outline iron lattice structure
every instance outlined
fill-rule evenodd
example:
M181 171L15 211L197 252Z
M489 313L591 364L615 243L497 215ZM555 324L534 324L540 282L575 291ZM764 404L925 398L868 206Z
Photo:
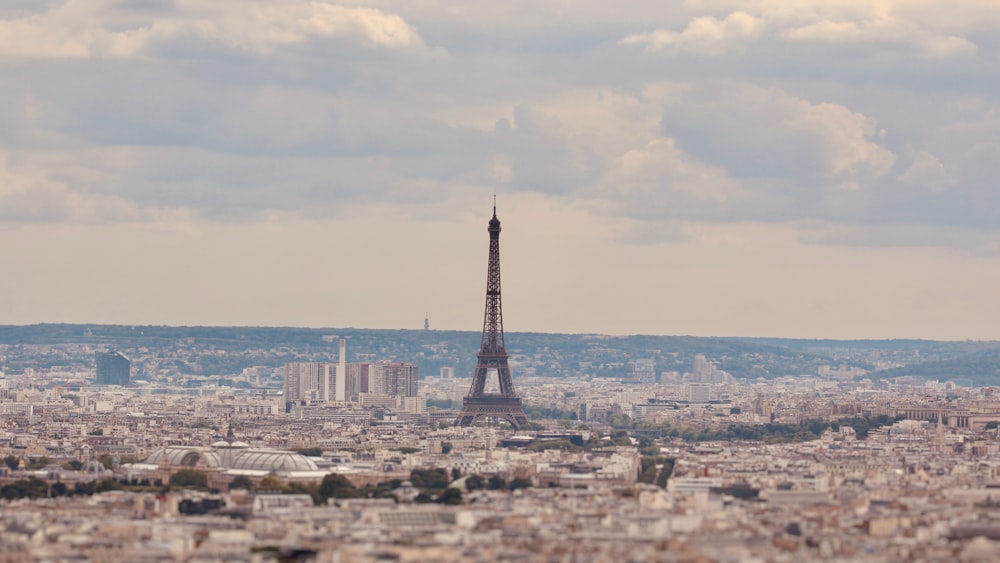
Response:
M481 345L476 368L468 395L464 398L462 409L455 422L457 426L470 426L485 418L504 419L517 429L528 423L521 401L515 391L509 367L503 331L499 252L500 223L495 207L488 228L490 238L486 301ZM499 386L499 393L489 393L485 391L488 377L492 370L496 370Z

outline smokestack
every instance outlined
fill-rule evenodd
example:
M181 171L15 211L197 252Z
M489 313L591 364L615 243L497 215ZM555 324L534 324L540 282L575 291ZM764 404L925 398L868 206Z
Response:
M339 363L337 368L335 388L335 401L346 401L346 339L340 339Z

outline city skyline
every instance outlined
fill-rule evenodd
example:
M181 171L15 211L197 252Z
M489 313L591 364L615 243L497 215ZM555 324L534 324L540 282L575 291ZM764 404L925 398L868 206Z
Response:
M511 332L1000 340L995 282L1000 274L1000 198L992 180L998 171L1000 98L995 68L1000 7L988 2L727 2L524 4L458 7L438 2L293 2L247 10L244 2L70 2L12 2L0 10L0 124L0 316L6 324L69 323L420 328L427 313L432 329L476 330L482 290L481 218L495 193L504 224L504 275Z

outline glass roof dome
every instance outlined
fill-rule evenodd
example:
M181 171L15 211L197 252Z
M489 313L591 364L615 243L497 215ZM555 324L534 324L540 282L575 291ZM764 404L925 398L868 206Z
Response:
M318 466L310 459L300 454L293 452L277 450L248 449L240 452L234 457L229 469L264 471L275 472L306 471L319 471Z
M157 450L145 460L146 464L192 467L204 467L215 468L223 466L218 454L210 448L183 446L167 446Z

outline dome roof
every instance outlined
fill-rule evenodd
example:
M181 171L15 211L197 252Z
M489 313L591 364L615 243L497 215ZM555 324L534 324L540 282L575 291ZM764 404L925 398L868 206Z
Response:
M218 442L210 448L187 446L167 446L154 451L144 462L145 464L184 467L214 468L238 470L283 473L299 471L319 471L320 469L314 461L300 454L289 451L262 449L250 449L247 444L240 442Z
M145 460L146 464L194 467L220 467L221 465L218 454L209 448L182 446L166 446L155 451Z
M212 448L235 449L245 449L250 447L250 445L244 442L238 441L231 442L223 440L221 440L212 444Z
M319 470L318 466L310 459L298 453L286 451L254 449L241 451L234 457L229 469L251 470L275 472L302 471L315 471Z

